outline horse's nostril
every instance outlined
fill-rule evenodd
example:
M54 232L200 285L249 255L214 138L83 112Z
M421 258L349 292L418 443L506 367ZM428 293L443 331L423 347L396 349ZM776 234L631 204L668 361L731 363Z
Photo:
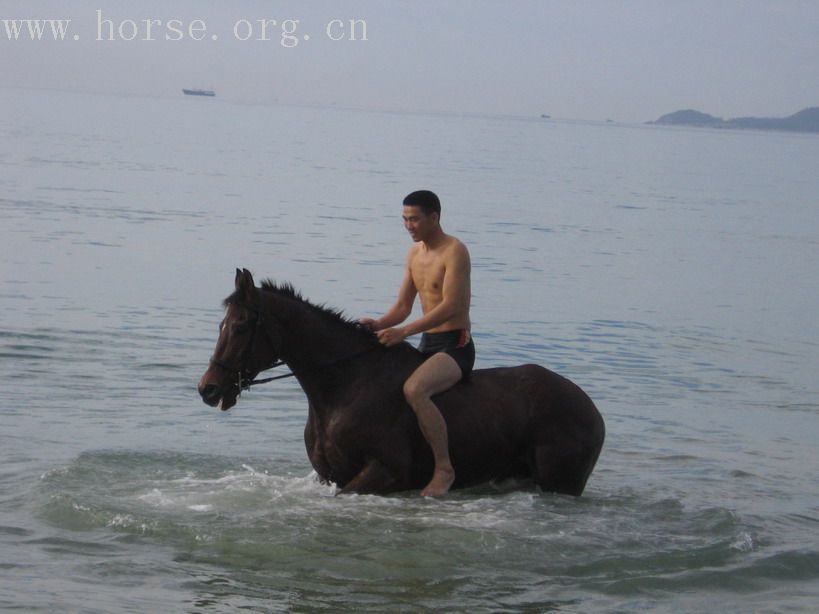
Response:
M215 384L208 384L204 386L200 386L199 390L200 394L204 400L212 400L219 396L219 387Z

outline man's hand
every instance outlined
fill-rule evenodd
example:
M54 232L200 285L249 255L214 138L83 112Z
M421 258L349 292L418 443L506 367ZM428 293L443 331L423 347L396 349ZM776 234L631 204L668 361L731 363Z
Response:
M370 318L359 318L359 325L364 328L368 329L375 332L377 329L377 320Z
M402 328L388 328L377 332L378 341L387 347L391 347L401 343L407 337Z

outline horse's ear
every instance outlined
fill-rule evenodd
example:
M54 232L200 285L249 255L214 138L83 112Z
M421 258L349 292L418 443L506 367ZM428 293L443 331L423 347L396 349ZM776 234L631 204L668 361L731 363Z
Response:
M249 270L245 269L240 270L238 268L236 272L235 286L237 291L240 292L246 304L251 304L254 302L255 294L255 283Z
M237 290L242 288L248 283L252 288L255 284L251 272L247 269L238 269L237 267L235 278L235 286Z

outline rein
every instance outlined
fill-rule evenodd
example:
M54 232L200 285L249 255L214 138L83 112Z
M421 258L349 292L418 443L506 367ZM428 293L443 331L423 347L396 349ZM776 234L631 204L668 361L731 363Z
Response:
M292 371L291 372L276 376L260 379L254 379L249 381L245 379L243 380L241 388L243 390L248 390L252 386L271 382L277 380L296 376ZM284 361L277 361L265 370L264 371L279 367L286 364Z
M237 385L240 396L242 391L247 390L254 386L286 378L294 377L296 373L292 372L261 379L250 379L247 375L248 371L245 366L237 368L229 365L222 360L211 357L210 364L217 366L227 371L235 373L237 378ZM263 330L262 311L250 309L256 313L256 321L251 339L244 352L242 362L246 365L252 353L257 331L262 328L262 334L268 334ZM314 371L326 369L341 363L358 357L382 346L375 345L361 351L309 369L309 371ZM260 370L259 373L287 364L284 360L278 360L270 365Z
M325 364L320 364L308 370L311 371L318 371L332 367L336 365L356 358L369 352L379 348L381 346L373 346L357 352L340 358ZM261 379L254 379L250 381L243 379L242 382L241 390L248 390L252 386L268 383L277 380L293 377L297 374L291 372L279 375ZM287 364L283 361L278 361L264 370L272 369Z

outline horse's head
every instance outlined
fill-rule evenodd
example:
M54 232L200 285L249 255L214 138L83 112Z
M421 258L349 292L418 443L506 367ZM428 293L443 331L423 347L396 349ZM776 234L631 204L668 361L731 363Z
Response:
M235 291L225 302L225 316L220 325L216 346L208 368L199 382L198 390L205 404L226 410L235 405L244 384L251 381L258 373L270 366L278 356L280 342L275 331L271 331L263 318L260 294L249 271L236 269Z

